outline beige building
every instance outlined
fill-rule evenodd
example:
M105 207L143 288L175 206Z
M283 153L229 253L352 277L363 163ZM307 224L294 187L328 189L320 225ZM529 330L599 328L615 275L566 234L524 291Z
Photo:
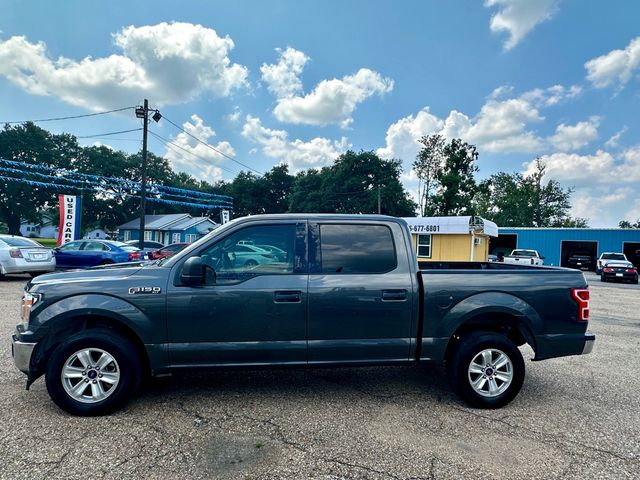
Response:
M412 234L412 239L418 261L487 261L490 237L498 237L498 228L495 223L478 217L462 216L458 217L407 217L403 218L407 223Z

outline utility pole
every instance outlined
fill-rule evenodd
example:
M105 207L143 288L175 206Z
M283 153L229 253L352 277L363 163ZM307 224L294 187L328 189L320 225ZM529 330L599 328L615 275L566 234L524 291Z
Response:
M381 191L380 184L378 184L378 214L381 214Z
M143 108L144 112L143 119L143 137L142 160L141 188L140 193L141 198L140 203L140 215L139 238L139 249L144 249L145 218L146 196L146 184L147 154L148 115L149 110L148 107L148 99L144 99L144 104Z

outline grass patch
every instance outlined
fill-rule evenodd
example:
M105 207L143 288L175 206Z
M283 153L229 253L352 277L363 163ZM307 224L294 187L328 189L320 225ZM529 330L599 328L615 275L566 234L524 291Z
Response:
M47 238L33 238L31 239L35 241L46 247L53 248L57 247L57 239Z

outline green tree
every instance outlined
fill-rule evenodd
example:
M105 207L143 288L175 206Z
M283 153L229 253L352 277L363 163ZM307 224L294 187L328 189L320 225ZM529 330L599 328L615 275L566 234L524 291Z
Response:
M474 215L475 206L474 201L477 191L477 185L473 174L479 170L476 164L478 156L477 148L459 139L454 139L443 147L444 163L437 173L436 178L439 185L436 194L433 198L433 213L440 216L463 215Z
M510 174L501 172L492 176L480 184L475 202L478 214L504 227L572 227L583 228L588 226L588 220L581 218L573 218L568 214L571 207L570 198L572 189L565 189L555 180L544 181L546 167L544 163L537 159L534 173L524 176L519 173Z
M291 199L291 211L335 213L377 213L379 204L381 214L397 216L415 216L416 205L410 198L400 182L401 160L384 160L371 151L363 151L358 153L347 151L336 159L332 166L323 168L319 173L298 175L295 180Z
M619 228L629 229L634 228L640 228L640 219L637 219L635 223L631 223L630 221L626 220L621 220L619 223Z
M443 136L434 133L434 135L424 136L418 141L423 145L416 158L412 166L415 173L419 181L418 189L419 207L420 211L423 216L430 216L434 214L435 206L433 205L432 198L438 187L438 176L444 162L444 156L445 140Z
M67 168L71 166L72 159L76 157L80 150L75 137L67 134L54 135L30 122L20 125L6 125L0 133L0 158L36 165L42 165ZM21 220L39 221L43 210L57 203L56 194L77 191L70 185L65 192L60 191L56 188L32 185L4 179L0 179L0 220L4 221L10 234L19 235ZM7 171L11 166L2 163L0 175L6 177L19 177L24 179L46 183L54 180L36 176L37 170L31 170L26 174ZM64 179L59 179L55 183L64 184Z

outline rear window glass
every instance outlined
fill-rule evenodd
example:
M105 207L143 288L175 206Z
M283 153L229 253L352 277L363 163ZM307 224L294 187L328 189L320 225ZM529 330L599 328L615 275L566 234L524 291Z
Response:
M625 256L622 254L603 254L602 258L604 259L615 260L626 260Z
M324 224L320 227L320 241L322 269L322 273L386 273L397 267L396 254L391 231L388 227L375 225L356 225Z
M513 252L514 257L515 256L534 257L536 256L536 253L532 251L521 250L517 250Z
M10 246L15 247L28 247L41 246L33 241L25 238L17 237L5 237L0 239L3 242Z

